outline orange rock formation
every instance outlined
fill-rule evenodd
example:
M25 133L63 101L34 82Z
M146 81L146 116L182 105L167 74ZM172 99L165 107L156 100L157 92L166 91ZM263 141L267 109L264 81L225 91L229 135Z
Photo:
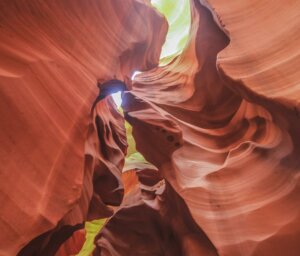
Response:
M300 54L300 2L296 0L253 1L191 0L192 21L189 41L183 53L166 66L158 66L160 51L167 32L167 21L145 0L76 0L30 1L11 0L0 2L0 139L1 143L0 200L0 256L71 255L78 252L83 242L83 221L101 218L110 218L95 239L94 255L170 255L206 256L210 255L231 256L298 256L300 251L300 190L299 181L300 161ZM124 119L109 96L91 109L98 93L97 80L118 78L126 81L136 69L144 71L136 77L123 96L124 117L132 126L138 149L157 169L130 170L122 173L127 147Z

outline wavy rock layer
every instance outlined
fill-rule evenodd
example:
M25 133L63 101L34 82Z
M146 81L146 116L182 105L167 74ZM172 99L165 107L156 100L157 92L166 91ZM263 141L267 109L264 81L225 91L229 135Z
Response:
M236 87L241 93L246 90L251 90L254 94L262 96L265 98L273 99L283 104L296 106L299 112L300 74L299 68L300 62L300 36L299 15L300 3L296 0L290 0L286 1L278 0L270 2L269 0L257 1L254 5L253 1L226 2L218 0L208 0L207 2L214 11L225 31L230 36L230 44L218 55L218 65L228 77L240 81L244 84Z
M252 1L243 1L227 3L218 0L205 3L213 12L215 19L204 5L196 0L193 6L193 23L191 31L191 40L184 53L167 66L154 69L137 76L133 89L125 98L125 109L127 118L133 127L133 133L136 139L138 150L142 152L147 160L156 165L163 176L183 198L196 222L203 230L217 249L220 255L292 255L299 255L300 246L297 242L300 234L299 217L299 164L300 121L298 113L293 107L299 94L299 75L289 70L291 64L295 68L294 61L298 60L295 40L285 39L285 34L294 34L300 24L294 19L286 28L281 22L290 18L286 16L291 5L287 5L280 10L278 16L273 13L271 19L279 19L284 16L281 21L276 20L275 28L269 26L264 28L263 24L269 25L270 20L262 21L262 16L267 7L266 0L254 5ZM292 7L291 16L299 15L299 9L293 8L298 3L291 1ZM280 59L285 61L280 63L286 67L279 74L277 67ZM268 36L281 23L281 26L270 39ZM281 48L276 56L271 56L269 52ZM277 1L271 10L279 8L279 2L284 5L283 1ZM265 75L260 72L263 68L268 74L268 82ZM283 79L287 79L287 84L281 85ZM275 49L271 47L272 38L274 41ZM271 30L267 33L262 33L264 29ZM276 89L278 95L270 93ZM229 35L229 41L223 30ZM259 29L259 33L255 33L255 29Z
M122 205L111 218L102 230L96 239L97 248L93 255L133 255L189 255L205 255L209 256L217 255L216 250L205 234L196 224L192 218L184 202L171 187L168 183L165 183L156 170L144 169L136 172L132 170L123 173L123 179L126 192Z
M97 177L93 180L94 163L89 156L97 155L97 152L88 152L90 147L85 148L90 118L90 110L97 93L96 80L117 77L122 80L136 69L149 69L158 63L161 46L167 26L162 17L146 4L137 1L93 0L83 1L79 0L49 1L38 0L24 1L13 0L0 2L0 133L1 148L0 157L2 164L0 176L0 230L0 255L14 255L32 239L56 227L58 222L62 225L74 225L82 222L87 218L88 208L92 207L91 214L98 205L89 206L93 191L92 183L97 183ZM114 119L108 108L105 116L105 120ZM103 197L103 192L95 188L93 193ZM38 249L37 255L45 255ZM120 165L115 168L123 169Z
M13 0L0 2L0 137L1 145L0 158L3 167L0 174L0 255L15 255L23 248L19 255L53 255L62 242L57 255L77 253L82 242L81 231L73 232L82 227L82 221L105 217L109 219L96 238L94 255L152 255L295 256L299 255L300 224L299 189L300 151L299 84L299 1L253 1L191 0L192 21L189 41L183 53L166 66L157 67L160 50L166 34L166 24L163 18L150 7L149 1L82 0L26 1ZM157 170L139 168L122 173L127 147L123 118L109 98L102 100L90 111L97 96L96 79L126 79L134 70L149 70L137 76L131 91L125 92L123 105L126 119L132 126L137 148Z

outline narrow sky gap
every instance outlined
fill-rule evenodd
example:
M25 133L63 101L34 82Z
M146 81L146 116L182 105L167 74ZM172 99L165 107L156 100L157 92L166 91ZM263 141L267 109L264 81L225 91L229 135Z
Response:
M188 41L189 34L191 21L190 3L189 0L152 0L151 2L154 7L161 13L165 16L169 24L169 28L167 33L166 40L162 48L159 65L162 66L168 64L172 59L181 54ZM138 163L145 163L149 164L140 153L136 150L135 141L132 135L132 129L129 123L125 122L126 129L126 133L129 146L128 156L127 154L124 170L131 166ZM121 107L122 101L121 92L117 92L112 94L111 95L118 109L122 108ZM131 78L132 81L135 80L136 75L143 73L140 71L134 71Z
M160 59L160 66L168 64L175 57L181 54L188 41L191 23L191 19L190 2L189 0L152 0L151 3L155 8L165 16L168 22L169 26L167 35L166 40L162 48Z
M111 95L114 101L117 106L118 110L121 106L122 102L121 92L120 91L112 94Z

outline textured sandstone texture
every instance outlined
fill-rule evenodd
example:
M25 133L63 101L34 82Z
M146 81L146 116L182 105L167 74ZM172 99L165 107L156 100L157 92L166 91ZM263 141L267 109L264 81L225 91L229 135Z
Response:
M299 19L293 18L300 15L298 1L269 3L265 1L259 1L256 6L252 1L213 1L200 3L196 1L193 6L193 21L190 42L183 54L167 66L154 69L137 76L133 89L125 98L125 109L129 121L132 125L138 148L160 171L186 203L194 219L217 249L219 255L299 255L300 246L297 242L300 237L299 207L298 202L300 198L299 184L300 120L297 105L300 95L298 63L300 59L297 53L299 42ZM209 11L204 6L213 11L215 21ZM269 6L272 14L266 13ZM278 15L274 15L274 10L278 10Z
M0 157L1 163L0 184L0 255L14 255L32 239L60 225L74 225L83 222L87 217L87 213L90 205L90 215L94 214L94 208L101 207L103 193L110 194L110 189L116 186L114 177L105 192L92 189L99 175L105 176L106 168L111 168L115 178L122 169L121 156L108 164L99 155L88 143L95 139L93 120L91 116L91 108L98 92L97 79L110 79L115 76L122 80L136 69L149 69L158 63L161 45L167 29L167 25L159 14L142 2L133 1L101 0L62 0L46 1L42 0L24 1L0 1L0 134L1 148ZM110 101L104 101L98 110L106 113L101 116L103 125L110 121L112 127L118 119ZM110 148L116 142L108 136L110 143L105 147ZM94 167L98 176L93 178ZM96 198L90 202L93 193Z
M79 0L27 1L12 0L0 2L0 158L2 165L0 173L0 256L21 255L70 255L78 253L84 241L83 221L108 217L107 222L96 237L93 255L132 256L144 255L231 256L298 256L300 249L300 191L299 182L300 160L300 56L300 2L296 0L252 1L190 0L192 21L188 42L183 52L167 65L158 67L160 51L166 35L167 23L150 5L148 0ZM124 118L109 97L101 101L91 110L98 93L97 80L118 78L127 81L134 70L143 70L129 86L123 97ZM148 168L140 164L122 171L127 151L124 117L131 124L137 148L155 168Z

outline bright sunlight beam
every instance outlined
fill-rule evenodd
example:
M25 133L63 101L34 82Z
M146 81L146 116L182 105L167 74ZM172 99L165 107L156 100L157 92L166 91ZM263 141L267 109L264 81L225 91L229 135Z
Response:
M117 108L120 108L122 103L121 91L120 93L120 91L112 94L111 95L114 101L117 106Z
M132 76L131 79L132 80L134 80L136 75L140 74L141 73L143 72L139 71L135 71Z

